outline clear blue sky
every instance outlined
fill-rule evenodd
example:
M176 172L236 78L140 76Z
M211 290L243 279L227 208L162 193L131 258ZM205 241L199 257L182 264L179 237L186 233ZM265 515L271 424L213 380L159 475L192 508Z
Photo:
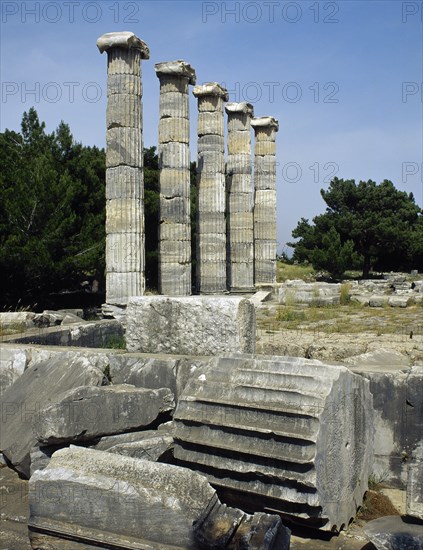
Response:
M278 238L280 251L291 237L291 232L301 217L311 218L325 210L319 189L327 188L330 177L383 181L390 178L399 189L414 193L417 203L423 207L423 66L422 2L393 0L341 1L283 1L239 2L163 1L58 1L20 2L1 0L1 127L19 130L22 113L34 105L50 132L63 120L70 125L75 139L87 145L105 146L106 72L106 54L99 55L95 40L106 31L130 30L144 40L151 49L151 59L143 62L144 146L157 145L159 87L153 64L161 61L184 59L196 69L197 82L216 81L226 84L232 101L247 100L254 104L256 116L270 115L279 119L280 129L277 140ZM196 101L191 96L192 160L196 154Z

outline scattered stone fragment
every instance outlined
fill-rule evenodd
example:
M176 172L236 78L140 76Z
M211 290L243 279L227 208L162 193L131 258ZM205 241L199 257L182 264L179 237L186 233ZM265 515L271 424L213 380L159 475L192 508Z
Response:
M175 458L191 468L202 473L236 506L248 502L249 508L258 511L270 508L296 521L326 530L340 529L354 516L366 490L373 452L373 417L372 398L367 380L343 367L325 365L320 362L298 358L234 355L229 357L216 358L202 373L191 378L179 399L173 419L176 423L175 440Z
M40 360L36 366L30 367L4 392L2 400L2 413L0 421L0 449L21 475L29 478L30 472L30 451L37 441L32 429L32 419L41 409L50 403L54 403L58 396L65 391L82 386L99 386L109 383L104 373L108 363L103 356L73 352L61 352L55 354L44 361Z
M409 463L408 470L407 494L406 503L406 511L408 515L419 519L423 521L423 439L413 452L412 457Z
M375 366L385 367L391 367L395 366L400 368L403 367L405 368L410 366L410 358L397 351L390 349L380 348L380 349L347 358L344 361L345 364L363 368Z
M414 303L412 296L406 295L398 295L394 296L390 296L388 300L388 305L392 307L396 307L405 308Z
M34 326L33 319L34 321L35 314L31 312L0 312L0 327L8 329L23 330Z
M56 402L40 410L33 420L33 429L38 441L45 445L57 444L66 442L85 441L106 435L116 434L145 427L157 419L160 413L172 410L174 403L172 392L166 388L151 390L123 384L119 385L100 387L80 387L61 394L57 397Z
M384 307L388 302L389 297L386 295L371 295L369 299L369 306L372 307Z
M377 550L423 550L423 525L404 521L401 516L387 516L371 521L364 526L364 531L369 540L370 540Z
M238 509L228 507L217 500L210 503L198 520L194 522L195 539L201 548L221 550L238 548L252 550L289 550L290 544L290 531L283 525L280 517L259 512L252 515L247 514Z
M165 457L171 457L174 442L172 436L164 432L160 432L152 430L139 433L140 437L137 441L119 443L107 449L108 452L130 457L154 461L164 460Z
M245 517L240 526L243 546L237 547L256 549L277 548L281 550L289 548L289 531L282 526L279 517L262 514L258 516L247 516L243 512L228 509L220 504L215 491L204 477L185 468L72 446L56 452L45 470L34 472L29 485L29 532L32 548L66 547L66 540L75 548L92 546L160 550L167 548L194 550L198 548L194 535L195 531L194 525L202 526L201 518L209 517L203 510L221 510L223 523L227 514L233 517ZM217 536L208 547L216 549ZM285 546L275 545L278 540L288 541ZM219 526L219 517L215 518L215 525ZM229 545L223 548L236 548Z
M6 389L14 383L23 373L26 367L28 360L28 351L24 348L2 347L0 354L0 396L1 398Z

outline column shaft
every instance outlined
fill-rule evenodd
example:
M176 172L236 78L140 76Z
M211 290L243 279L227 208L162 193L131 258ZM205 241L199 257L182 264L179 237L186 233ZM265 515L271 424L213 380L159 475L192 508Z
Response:
M149 50L145 43L130 32L107 33L98 39L97 45L101 53L107 50L108 58L106 160L106 303L121 306L127 304L129 297L142 295L145 287L144 216L142 109L141 60L149 58Z
M179 60L155 64L155 69L160 82L159 158L160 180L160 214L159 237L159 289L161 294L179 296L190 295L192 290L191 275L190 169L189 141L190 137L189 118L189 84L195 85L195 73L189 64Z
M196 86L193 92L198 101L198 152L197 175L197 225L196 288L199 293L221 293L227 290L226 276L226 267L225 174L224 143L224 120L223 105L228 99L227 91L216 83L207 83L201 86Z
M276 249L277 245L276 236L276 145L275 140L278 129L278 121L271 117L260 117L252 120L251 124L255 131L254 164L254 256L255 284L266 283L272 284L276 282Z
M227 201L227 268L228 286L231 291L249 292L254 288L254 248L253 215L252 161L251 152L251 119L253 115L253 105L243 102L241 103L228 103L225 108L228 115L228 153L226 177Z

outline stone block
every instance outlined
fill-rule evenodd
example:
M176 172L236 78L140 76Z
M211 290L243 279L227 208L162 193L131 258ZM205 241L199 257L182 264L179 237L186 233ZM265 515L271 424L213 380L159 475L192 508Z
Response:
M183 197L166 198L163 196L160 197L160 221L168 221L176 224L180 223L182 224L187 222L190 218L190 202L189 198Z
M224 136L220 135L206 134L207 135L199 136L198 139L197 148L199 152L212 151L220 152L222 155L224 152Z
M242 174L251 175L251 155L244 153L236 153L228 156L227 160L226 169L226 173L229 175L238 175Z
M189 119L189 104L188 93L183 95L181 99L181 93L176 91L164 92L161 91L160 96L160 118L174 118L172 117Z
M190 263L191 259L191 241L164 240L159 241L160 263L173 264L185 264Z
M254 233L257 246L262 246L256 241L275 241L275 248L276 246L276 224L271 221L262 221L257 219L256 215L254 215ZM269 217L264 219L269 220Z
M222 112L217 111L215 112L198 112L198 123L197 130L198 136L211 135L224 136L224 118Z
M142 233L144 226L144 206L141 199L134 199L123 198L119 199L108 199L106 202L106 234L121 233Z
M248 154L251 150L251 140L249 131L233 131L228 134L228 155L241 153ZM250 159L250 167L253 165ZM251 160L251 154L250 157Z
M143 274L140 272L126 272L122 273L116 272L106 272L106 282L107 290L106 299L108 304L126 306L129 296L140 296L144 294L145 286L145 280ZM143 264L143 259L140 263L141 267Z
M112 435L132 430L144 428L156 420L161 413L169 411L174 407L173 394L168 388L153 390L123 384L103 387L83 387L70 390L57 396L55 403L41 409L34 417L32 423L34 433L38 441L44 445L48 445L81 441L85 441L106 435Z
M33 327L34 325L33 321L35 316L35 314L31 312L0 312L0 327L4 329L10 328L22 330Z
M174 223L172 222L168 223L164 222L159 225L159 240L167 241L168 240L187 241L191 242L190 223Z
M136 277L141 265L144 265L144 235L140 232L132 232L128 231L119 233L111 233L106 235L106 271L114 273L127 273ZM114 289L108 285L108 293Z
M135 95L141 98L142 96L142 81L138 75L126 74L109 74L107 82L107 93L108 97L109 97L115 94L122 94Z
M271 141L256 141L254 148L254 152L255 156L259 156L276 155L276 146L275 142Z
M0 397L2 397L7 388L13 384L23 373L29 361L30 351L24 348L18 347L8 347L2 346L0 350Z
M388 303L389 296L385 295L374 295L374 294L370 296L369 301L369 306L372 307L383 307L387 305Z
M2 413L0 421L0 449L18 472L24 476L29 477L30 473L30 452L37 442L32 429L32 418L45 406L50 403L54 403L60 393L82 386L100 386L108 383L104 373L108 364L107 358L102 355L92 355L79 352L61 352L38 362L27 369L4 393L2 403Z
M128 305L127 322L127 351L140 351L150 353L169 353L199 355L212 355L230 350L253 352L255 345L255 308L248 300L238 297L189 297L173 298L158 296L131 299Z
M168 169L163 168L160 173L160 194L167 198L180 197L190 197L190 174L188 170Z
M170 74L169 75L161 74L160 77L160 94L162 95L170 93L184 94L188 94L189 88L188 79L179 78L175 78L175 76Z
M175 296L187 296L192 294L191 267L191 263L185 263L175 262L171 263L162 261L159 258L159 279L160 293L164 295ZM189 257L191 257L191 250L189 247Z
M190 168L190 158L189 145L186 143L171 142L165 148L161 149L159 156L159 164L160 168L170 169L189 170Z
M125 165L135 167L143 167L142 135L140 129L141 128L115 127L107 130L106 137L106 168L115 167L121 165Z
M299 358L234 355L214 359L207 368L190 378L178 401L174 417L176 423L175 440L175 458L204 475L221 491L231 506L242 501L252 512L269 508L295 521L325 530L340 529L353 518L365 492L373 454L373 417L372 398L367 381L343 367L325 365L320 362Z
M218 111L223 112L224 101L222 97L210 95L206 96L198 97L198 111L201 112L214 111Z
M129 166L119 166L109 168L106 172L106 199L143 199L144 195L143 178L142 169Z
M423 550L423 526L404 521L401 516L386 516L368 522L364 527L364 532L368 539L374 546L378 550Z
M396 307L405 308L413 304L414 302L413 296L407 295L400 295L398 296L390 296L388 300L388 305L392 307Z
M142 115L142 104L139 96L130 94L111 94L108 98L106 116L106 121L107 129L118 127L130 127L139 128Z
M408 466L408 475L406 499L406 514L423 521L423 439L414 450Z
M198 151L198 152L197 173L197 177L202 176L212 176L215 174L225 174L225 160L223 151L209 150Z
M170 457L172 452L174 443L173 438L170 434L162 433L152 430L139 433L138 441L116 443L116 444L107 449L107 452L139 459L149 460L156 462L166 457Z
M189 144L190 129L189 128L189 119L185 118L161 118L159 125L159 144L163 144L171 142L178 142L185 143Z
M285 550L289 548L290 534L277 515L258 514L253 516L228 508L220 503L215 491L203 476L181 467L104 452L76 447L55 452L46 469L34 473L30 481L29 494L29 533L32 549L66 547L70 538L72 548L107 547L160 550L167 548L182 550L197 548L200 541L206 541L209 548L231 548L230 540L237 541L237 547L264 550L274 548Z

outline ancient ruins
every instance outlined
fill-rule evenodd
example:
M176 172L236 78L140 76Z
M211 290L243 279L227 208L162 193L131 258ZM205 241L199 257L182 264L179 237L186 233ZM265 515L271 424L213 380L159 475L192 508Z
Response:
M276 282L276 151L275 139L279 123L272 117L253 118L253 106L247 103L228 103L228 93L219 83L211 82L195 86L196 76L194 69L183 60L156 63L155 69L160 85L159 157L160 183L159 262L159 289L161 294L169 296L189 296L193 289L200 294L219 294L227 292L253 292L256 283L272 284ZM150 58L149 49L144 42L131 33L108 33L97 40L100 51L108 54L107 154L107 241L106 256L107 260L106 301L108 306L126 307L130 297L143 296L145 288L144 265L143 170L142 145L142 99L141 60ZM193 93L198 100L197 179L198 198L197 206L196 281L191 282L190 163L189 85L194 86ZM254 171L251 148L251 126L255 130ZM225 110L228 130L227 145L228 159L225 165Z
M276 284L276 135L279 121L270 116L257 116L260 105L228 102L228 92L221 84L208 80L198 85L195 70L184 60L158 62L154 67L160 86L159 100L158 143L160 182L159 251L159 295L145 295L144 238L143 130L141 61L151 57L148 46L130 31L104 34L96 42L101 53L107 52L108 79L106 177L106 247L107 289L104 315L115 319L82 322L78 312L17 313L27 327L48 326L41 335L29 332L2 345L0 360L2 411L0 422L0 462L28 480L29 538L32 550L99 548L154 550L247 549L252 550L289 550L292 530L337 534L349 525L362 502L371 475L387 467L391 485L407 489L407 513L417 526L408 530L404 548L423 548L422 523L423 366L392 372L389 365L368 365L360 355L350 368L334 362L256 353L256 308L273 293L282 304L294 293L299 304L319 300L323 305L340 303L340 285ZM190 85L198 104L196 250L192 255L190 187ZM399 516L395 521L367 525L369 541L380 539L380 524L393 525L392 538L407 525ZM125 349L111 349L109 336L124 338ZM357 287L354 296L372 301Z

